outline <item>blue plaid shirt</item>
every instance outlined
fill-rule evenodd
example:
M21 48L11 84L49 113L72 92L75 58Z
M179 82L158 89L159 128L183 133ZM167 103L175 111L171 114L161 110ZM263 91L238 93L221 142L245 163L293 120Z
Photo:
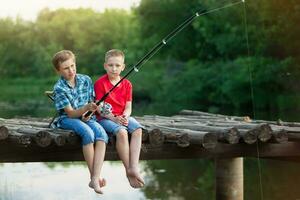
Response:
M60 111L59 112L60 117L66 117L67 115L64 110L65 107L69 105L74 109L78 109L87 104L90 102L94 101L95 94L91 78L87 75L77 74L75 78L76 80L75 86L73 89L62 76L54 86L54 99L56 110Z

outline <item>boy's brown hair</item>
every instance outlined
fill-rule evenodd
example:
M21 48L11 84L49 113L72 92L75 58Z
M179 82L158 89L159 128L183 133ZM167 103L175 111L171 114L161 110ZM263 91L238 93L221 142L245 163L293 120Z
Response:
M52 62L53 66L57 69L55 70L59 70L60 64L64 62L69 59L73 59L75 63L76 59L76 58L73 52L69 50L62 50L56 53L55 54L52 59Z
M116 49L112 49L108 51L107 51L105 55L105 62L107 62L107 60L111 57L115 57L119 56L123 57L124 60L125 58L125 53L124 55L123 51Z

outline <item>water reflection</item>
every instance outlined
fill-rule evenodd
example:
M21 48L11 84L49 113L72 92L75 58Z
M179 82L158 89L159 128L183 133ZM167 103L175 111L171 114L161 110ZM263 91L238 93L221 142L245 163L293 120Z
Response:
M213 161L204 159L200 160L168 160L154 161L148 162L145 166L149 179L146 186L143 190L145 195L148 199L185 199L189 200L210 199L214 199L214 174Z
M255 199L280 200L300 200L300 192L299 188L300 182L300 159L296 162L275 160L267 159L259 159L261 160L253 159L245 159L244 164L244 192L245 198L250 200ZM261 174L259 172L257 164L258 160L261 164ZM261 177L261 187L260 184L260 175ZM260 186L262 189L261 191Z
M87 168L84 164L76 163L68 163L63 165L59 164L50 164L50 167L43 163L9 163L1 164L0 169L0 200L26 200L30 199L47 200L69 200L98 199L101 197L102 200L109 199L126 199L130 200L135 199L145 199L143 192L139 189L133 189L129 185L123 169L123 165L119 162L109 163L111 162L105 162L103 168L103 176L107 179L108 185L103 190L105 194L100 196L87 186L89 180L89 176Z

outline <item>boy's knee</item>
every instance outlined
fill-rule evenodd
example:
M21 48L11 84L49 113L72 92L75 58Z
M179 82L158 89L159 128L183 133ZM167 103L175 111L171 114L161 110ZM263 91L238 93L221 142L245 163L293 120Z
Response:
M142 134L142 128L138 128L132 133Z
M132 132L132 136L137 137L142 137L142 128L139 128L137 129Z
M117 139L120 140L128 140L128 134L127 130L123 129L122 129L118 130L118 131L116 135Z

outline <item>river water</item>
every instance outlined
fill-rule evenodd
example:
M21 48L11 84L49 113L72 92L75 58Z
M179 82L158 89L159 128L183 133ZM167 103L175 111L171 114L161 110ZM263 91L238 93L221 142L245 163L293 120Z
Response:
M103 188L104 195L97 194L91 189L87 185L89 181L88 169L83 162L77 162L73 163L69 163L64 166L58 163L48 165L45 163L6 163L0 166L0 200L7 200L64 200L71 199L69 200L100 199L122 199L126 200L139 199L145 199L143 192L139 189L134 189L129 186L121 163L117 162L111 163L106 161L103 167L103 176L107 181L107 186Z

